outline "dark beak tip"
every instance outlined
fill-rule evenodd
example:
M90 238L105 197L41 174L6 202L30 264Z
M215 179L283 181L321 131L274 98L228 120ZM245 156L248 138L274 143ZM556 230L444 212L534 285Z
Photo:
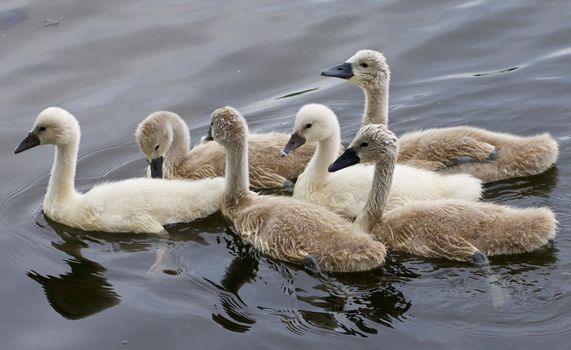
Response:
M325 69L321 71L321 76L341 78L342 79L349 79L353 76L353 72L351 64L347 62L346 61L345 63L332 67Z
M40 145L41 143L38 137L34 134L30 133L16 148L14 151L14 155L22 152Z
M158 157L160 158L155 158L151 160L150 164L151 172L151 178L163 178L163 173L162 169L164 158L162 157Z
M204 141L214 141L214 139L212 133L212 129L210 126L207 131L207 133L204 138Z
M360 163L360 159L356 153L352 148L347 148L344 153L331 164L328 168L328 172L335 172L343 169L350 166Z
M293 133L290 138L287 144L283 148L280 153L280 156L284 157L295 151L298 148L302 146L306 143L306 139L298 134L297 133Z

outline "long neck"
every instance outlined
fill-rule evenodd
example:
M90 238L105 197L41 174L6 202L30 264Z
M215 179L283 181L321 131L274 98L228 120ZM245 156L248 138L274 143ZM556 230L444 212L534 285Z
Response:
M175 119L170 119L167 124L170 126L173 132L173 140L166 157L169 163L177 163L185 158L190 148L190 134L188 130L187 125L182 121L177 118Z
M338 128L331 136L318 142L315 152L304 172L308 176L313 180L324 181L330 174L328 170L328 166L335 161L336 157L338 156L340 144L340 133Z
M360 213L355 222L367 231L371 231L374 226L380 222L389 197L390 189L392 182L393 174L396 161L396 157L391 157L391 159L376 163L372 187L369 196L368 200L362 212Z
M235 200L249 190L248 152L248 145L246 141L242 144L237 144L233 146L226 147L226 151L225 190L225 200Z
M389 92L389 81L387 80L369 87L363 88L365 95L365 107L362 119L362 125L375 124L379 124L388 125Z
M72 197L75 193L74 183L78 151L79 140L75 140L65 145L60 145L56 146L55 156L48 187L47 194L45 200L47 201L58 202Z

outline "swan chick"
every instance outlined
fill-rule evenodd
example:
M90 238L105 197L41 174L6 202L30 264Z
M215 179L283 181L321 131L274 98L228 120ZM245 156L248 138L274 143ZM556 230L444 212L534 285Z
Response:
M207 138L201 143L190 149L191 138L188 127L182 118L173 112L160 111L151 114L142 121L136 129L135 136L138 145L148 161L150 170L149 175L154 178L179 179L199 179L224 176L225 153L223 147ZM315 147L311 144L300 148L300 152L290 159L286 159L279 156L280 148L287 140L289 136L282 133L269 132L271 133L250 134L248 139L249 145L250 181L252 188L261 189L292 187L294 181L302 171L314 152Z
M334 112L326 106L318 104L308 104L300 108L296 116L292 134L290 140L284 147L282 151L283 155L291 154L300 146L306 143L317 143L316 151L304 171L299 177L294 188L293 197L327 207L337 213L346 217L355 218L362 210L368 197L373 180L374 172L374 164L362 164L344 169L333 173L328 173L328 167L336 158L340 150L340 131L338 119ZM448 198L459 198L469 200L478 200L482 194L481 181L469 175L464 174L452 175L443 175L434 172L405 165L397 165L391 186L387 210L403 205L413 200L426 200Z
M46 195L43 202L44 212L51 219L68 226L88 231L149 233L159 234L166 233L164 225L187 222L210 215L219 210L224 188L224 180L220 178L207 179L196 181L171 181L156 179L136 178L97 185L89 191L84 193L77 192L74 184L78 151L81 133L78 121L68 112L58 107L48 107L39 114L29 134L15 149L16 154L41 145L55 145L56 151Z
M477 177L486 183L511 178L540 174L554 165L557 160L559 151L557 142L547 133L526 137L503 133L499 133L469 126L457 126L455 127L427 129L403 134L400 138L400 146L399 163L447 173L466 173ZM358 86L365 92L365 106L361 124L379 124L388 125L390 70L385 57L382 53L372 50L360 50L344 63L322 71L320 75L345 79Z
M489 256L529 252L539 249L555 237L557 221L552 211L546 208L513 208L495 204L454 199L445 199L429 201L417 201L389 211L385 211L386 202L399 148L397 137L383 125L370 124L362 127L343 155L330 165L330 171L336 171L363 162L375 162L375 177L367 203L355 222L376 237L390 248L425 257L447 258L453 260L483 262L482 253Z
M212 138L226 150L226 168L224 196L221 207L222 214L231 221L241 237L265 255L281 260L305 265L312 271L348 272L369 270L378 267L385 261L386 249L383 244L375 240L368 234L334 213L320 206L283 196L262 196L249 190L248 161L248 129L246 121L238 111L230 107L224 107L212 112L210 132Z

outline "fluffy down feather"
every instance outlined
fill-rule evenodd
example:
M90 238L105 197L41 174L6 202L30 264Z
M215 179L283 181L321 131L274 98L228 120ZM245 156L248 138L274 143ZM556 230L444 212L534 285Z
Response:
M372 188L366 205L354 223L368 231L388 247L424 257L438 257L461 261L470 261L476 252L482 252L488 255L514 254L536 250L555 237L557 221L552 211L546 208L513 208L489 203L473 202L457 199L446 199L427 201L415 201L387 212L385 205L387 201L389 188L398 153L398 139L383 125L370 124L361 128L348 149L360 162L375 162L375 173Z
M186 122L175 113L162 111L153 113L143 120L138 126L135 134L138 145L149 161L156 157L164 157L163 166L163 177L169 179L190 179L194 180L203 178L224 176L225 153L223 148L215 142L203 142L190 149L190 136ZM278 156L282 145L287 142L288 136L282 133L271 132L262 134L250 134L248 138L249 152L250 182L253 189L280 188L294 181L302 171L314 152L315 146L305 144L293 158L285 158Z
M292 134L297 138L304 138L308 142L317 143L316 152L304 171L299 177L295 185L293 197L299 199L325 206L339 214L349 217L354 218L362 211L372 186L375 167L371 164L360 164L332 173L327 172L328 167L336 158L340 148L339 143L340 135L339 124L335 113L325 106L317 104L310 104L302 107L297 114ZM413 200L427 200L451 198L456 198L474 201L479 199L481 195L481 181L469 175L464 174L452 175L443 175L434 172L405 165L396 165L395 174L392 181L386 211L403 205Z
M473 175L486 183L510 178L540 174L554 165L558 157L558 144L548 133L526 137L494 132L468 126L460 126L416 131L403 134L399 140L401 151L398 159L399 163L408 164L416 167L448 173L464 173ZM352 70L342 77L362 88L365 94L365 109L363 114L362 125L379 124L388 125L390 70L384 55L374 50L360 50L345 62ZM334 67L321 72L326 76L339 76Z
M288 197L270 196L262 196L249 191L248 174L248 146L247 139L248 131L246 122L238 111L230 107L217 109L211 116L211 129L214 139L225 148L227 154L226 161L226 184L223 202L221 208L223 214L230 219L243 239L250 243L262 253L281 260L300 263L308 256L314 257L322 270L344 272L369 270L383 264L386 254L386 250L383 244L374 240L371 236L325 208Z
M206 179L194 182L139 178L98 185L86 193L80 193L75 190L74 181L80 137L80 129L77 120L68 112L60 108L52 107L46 109L39 114L27 139L37 139L36 145L51 144L56 145L56 154L44 203L44 211L47 216L56 221L72 227L90 231L152 233L165 233L163 226L167 224L192 221L212 214L219 209L224 187L224 180L220 178ZM22 147L25 141L17 148L17 153L32 147Z

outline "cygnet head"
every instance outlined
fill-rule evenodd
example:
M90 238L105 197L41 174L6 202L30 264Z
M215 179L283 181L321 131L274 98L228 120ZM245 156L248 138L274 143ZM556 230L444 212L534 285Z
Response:
M284 157L307 142L318 142L329 138L339 133L339 125L337 117L333 111L326 106L319 104L307 104L300 108L296 116L292 134L288 142L281 151L280 155Z
M146 118L137 126L135 134L136 141L140 149L144 154L150 166L152 178L163 178L162 172L164 159L171 148L174 136L174 132L170 122L179 123L185 125L183 120L177 114L164 111L159 111L151 114ZM182 130L187 131L186 126ZM186 142L189 143L190 139Z
M43 144L52 144L58 146L64 146L70 144L79 143L80 135L80 129L77 120L68 112L58 107L50 107L43 110L38 116L32 128L25 139L20 143L14 151L16 154Z
M379 124L371 124L361 127L354 139L344 153L333 163L328 167L331 173L358 163L365 163L369 162L380 163L394 163L398 155L399 147L397 137L383 125Z
M382 53L372 50L360 50L344 63L321 71L321 76L336 77L348 80L364 89L381 86L390 80L390 71L386 59Z
M211 122L207 138L215 141L226 148L235 149L247 143L248 127L246 121L239 111L231 107L227 106L215 110L211 115Z

